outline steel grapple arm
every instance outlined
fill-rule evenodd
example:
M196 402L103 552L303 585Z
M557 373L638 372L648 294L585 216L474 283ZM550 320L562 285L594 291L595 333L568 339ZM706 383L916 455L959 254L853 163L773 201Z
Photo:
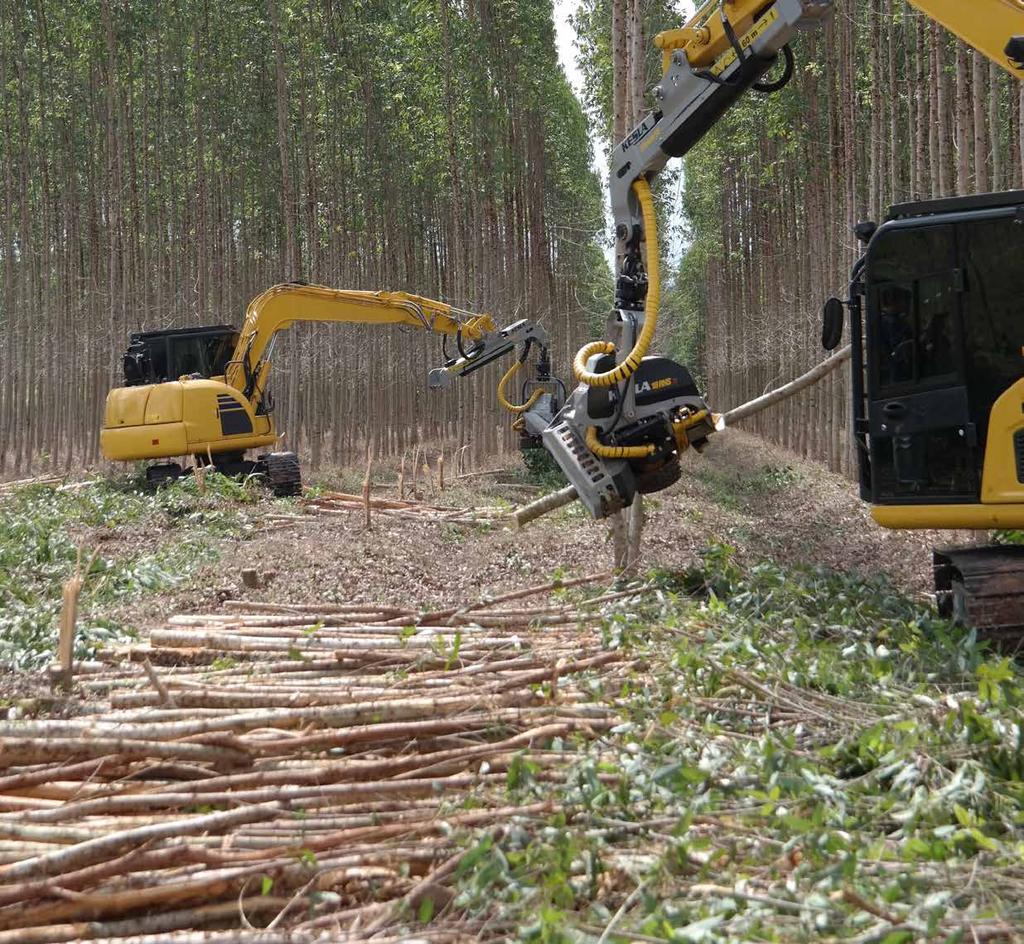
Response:
M794 71L789 44L799 31L818 24L830 11L832 0L724 0L704 4L683 28L660 34L655 43L663 52L664 75L653 93L657 105L611 153L610 187L616 239L616 296L604 340L588 343L577 353L572 367L579 384L552 422L543 424L544 416L525 413L526 428L540 435L578 497L595 517L603 517L631 504L636 494L661 490L680 478L679 456L691 446L700 451L718 423L685 367L666 357L650 354L660 308L660 276L656 218L650 184L671 158L680 157L694 146L748 88L770 93L784 86ZM778 65L783 70L777 78L769 77Z

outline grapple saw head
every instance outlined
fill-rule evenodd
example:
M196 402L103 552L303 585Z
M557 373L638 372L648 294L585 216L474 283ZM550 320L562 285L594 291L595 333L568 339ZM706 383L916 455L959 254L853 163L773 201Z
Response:
M593 517L602 518L631 505L636 495L657 492L675 483L681 475L679 458L690 446L701 451L716 428L716 420L697 388L687 368L663 356L645 357L624 389L577 386L557 415L549 418L541 411L529 411L525 416L526 431L539 436ZM598 356L592 370L605 369Z

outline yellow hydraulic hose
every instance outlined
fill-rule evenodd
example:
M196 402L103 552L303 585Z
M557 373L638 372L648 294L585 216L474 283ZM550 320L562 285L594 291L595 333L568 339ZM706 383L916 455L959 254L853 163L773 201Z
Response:
M574 374L581 383L597 387L609 387L629 378L639 366L652 341L657 321L660 299L660 282L656 219L652 197L647 179L640 178L632 183L643 213L646 247L646 266L648 278L648 288L645 303L645 321L640 334L633 348L624 360L610 371L599 373L588 371L585 364L594 354L613 354L616 348L611 342L597 341L589 343L578 351L573 364ZM594 454L602 458L619 459L644 458L654 453L656 447L652 444L637 446L608 446L599 441L597 427L589 427L585 435L586 445Z
M650 456L655 450L655 444L648 444L637 446L609 446L601 443L598 437L598 428L589 426L585 435L585 442L588 448L596 455L603 458L618 459L643 458Z
M530 409L542 395L543 391L539 389L534 391L525 403L517 405L510 402L505 395L505 389L507 384L511 379L522 367L522 361L516 361L503 376L499 382L497 389L497 398L502 407L515 414L521 414Z
M598 373L587 370L586 363L592 355L614 353L615 347L611 342L599 341L589 343L577 352L573 365L574 374L581 383L597 387L609 387L629 378L638 368L653 339L658 317L660 301L660 281L656 218L652 196L646 179L640 178L632 183L642 211L646 244L646 265L648 284L645 306L645 320L640 334L633 348L623 361L609 371Z

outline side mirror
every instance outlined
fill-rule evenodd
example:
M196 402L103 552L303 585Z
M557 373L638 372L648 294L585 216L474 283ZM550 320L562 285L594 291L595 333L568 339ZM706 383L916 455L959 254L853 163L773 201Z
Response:
M823 322L821 339L823 348L827 351L832 351L838 346L842 338L845 312L845 305L840 299L833 297L826 301L823 311Z

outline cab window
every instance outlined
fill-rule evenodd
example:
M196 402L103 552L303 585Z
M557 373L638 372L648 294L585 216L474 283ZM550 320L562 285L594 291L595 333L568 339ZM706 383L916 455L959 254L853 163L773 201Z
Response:
M954 378L957 370L955 320L956 295L951 273L927 276L913 281L878 286L873 295L875 368L878 384L883 388L917 384Z
M959 297L956 276L956 243L953 226L942 224L909 227L901 226L881 231L870 244L867 274L872 373L875 384L882 388L908 389L918 384L926 385L956 378L960 366Z
M210 337L207 347L206 369L210 377L224 374L237 342L237 334L229 335L214 335Z
M964 297L968 375L980 425L986 426L991 405L1010 386L1024 376L1024 319L1022 315L1021 291L1024 284L1024 223L1016 217L1008 217L974 221L961 225L960 240L966 285Z
M882 386L913 382L915 375L916 336L913 296L913 283L906 285L887 285L880 288L877 295L876 340L878 380Z

